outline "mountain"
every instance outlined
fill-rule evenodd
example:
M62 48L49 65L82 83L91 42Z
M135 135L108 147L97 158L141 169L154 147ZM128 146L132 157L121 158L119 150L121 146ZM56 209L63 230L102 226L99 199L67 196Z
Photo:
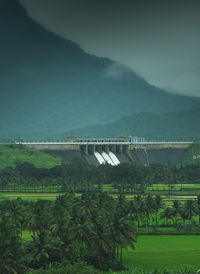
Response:
M24 9L17 0L0 0L0 35L1 39L0 48L0 139L13 138L20 136L24 138L39 137L46 137L62 133L82 126L100 123L112 122L134 113L147 112L158 114L180 110L200 107L200 99L170 94L156 87L150 85L143 79L127 68L122 66L107 58L101 58L88 54L76 44L66 40L45 29L29 17Z
M156 140L173 141L180 140L182 141L187 140L200 141L200 108L197 109L175 112L168 113L160 115L156 115L151 113L140 113L125 117L115 122L102 125L98 125L87 127L82 127L82 128L65 133L63 136L69 135L73 135L81 137L91 137L96 138L105 137L128 136L136 136L145 137L146 140Z

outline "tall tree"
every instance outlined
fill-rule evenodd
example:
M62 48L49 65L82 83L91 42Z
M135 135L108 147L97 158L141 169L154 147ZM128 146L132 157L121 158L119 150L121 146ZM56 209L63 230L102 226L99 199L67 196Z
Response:
M9 217L4 215L0 220L0 273L3 274L20 273L24 273L25 269L25 259L24 261L25 254L21 239L19 232L19 231L16 226L12 224L10 219Z

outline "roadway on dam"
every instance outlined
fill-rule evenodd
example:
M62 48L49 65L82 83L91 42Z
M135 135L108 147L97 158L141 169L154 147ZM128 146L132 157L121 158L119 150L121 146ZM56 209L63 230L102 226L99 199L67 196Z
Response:
M127 145L135 145L139 146L152 145L167 145L165 146L172 145L190 145L194 143L193 141L177 142L179 141L170 141L154 142L156 141L140 142L122 141L114 141L104 140L106 141L101 140L97 141L99 140L94 141L93 140L89 141L79 141L67 142L63 141L57 142L58 141L44 142L35 141L31 142L15 142L15 144L30 145L89 145L87 144L94 145L111 145L109 144L116 145L122 145L120 144Z

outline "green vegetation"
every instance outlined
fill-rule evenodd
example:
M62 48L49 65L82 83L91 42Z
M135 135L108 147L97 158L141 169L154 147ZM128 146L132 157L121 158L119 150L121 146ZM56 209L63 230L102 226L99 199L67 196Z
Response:
M135 273L140 270L148 271L152 271L158 269L161 271L165 269L171 270L186 269L193 269L197 271L200 267L199 256L200 251L199 240L199 236L184 235L178 236L171 236L167 235L163 236L158 236L146 235L144 236L139 236L135 244L135 248L134 252L131 248L124 250L124 265L130 270L119 272L122 273ZM31 236L30 232L25 231L23 234L23 239L27 241L31 241Z
M117 166L103 165L96 167L78 158L68 163L64 162L47 167L37 166L38 162L17 161L11 166L7 166L0 170L0 214L0 238L2 245L6 252L0 259L1 273L6 274L14 270L19 273L77 273L98 273L110 270L116 271L123 270L125 274L127 269L136 273L143 271L152 271L156 268L161 269L182 269L187 265L188 269L195 269L199 267L197 257L199 250L195 240L200 234L200 195L196 198L176 200L169 197L174 194L200 194L200 185L199 179L200 165L178 166L166 166L156 165L146 166L123 164ZM26 155L30 153L29 148L6 146L7 152L11 150ZM187 237L191 237L191 244L188 248ZM67 193L59 197L59 192ZM13 257L15 251L17 255L14 261ZM8 240L5 235L6 229L8 233ZM12 247L11 238L15 238ZM9 255L13 258L11 264ZM34 154L32 158L38 160ZM9 239L9 230L12 235ZM130 250L135 246L135 251ZM135 242L138 237L138 243Z
M0 219L0 239L1 243L0 262L0 269L2 274L12 273L24 273L25 270L28 271L47 268L52 264L59 265L65 268L69 265L84 263L101 270L118 269L124 269L123 264L123 257L124 249L129 247L135 248L133 244L136 240L136 229L133 221L133 217L128 213L124 207L126 202L123 196L120 195L117 200L105 193L88 193L81 196L77 196L72 192L56 198L55 202L40 200L36 202L19 200L4 200L0 205L1 216Z
M27 242L31 241L32 239L32 235L33 235L30 231L26 230L22 230L22 235L21 235L23 240Z
M1 193L0 198L0 202L4 201L6 199L15 199L20 198L24 200L38 201L39 199L46 200L50 200L54 201L59 195L59 193L26 193L8 192L4 192L6 193Z
M104 165L96 166L90 165L85 161L80 158L75 158L66 163L60 159L38 151L32 150L24 146L18 146L9 145L5 146L0 146L1 151L0 160L2 164L0 172L0 192L45 193L61 193L72 189L78 193L93 191L105 191L114 194L122 193L130 195L145 194L158 195L195 195L200 194L200 178L199 180L200 169L200 165L176 166L166 166L156 165L144 166L133 164L132 165L123 163L117 166Z
M21 163L28 162L39 168L43 167L44 168L50 168L54 166L62 164L61 163L61 158L55 157L45 153L31 149L25 146L21 145L15 145L11 144L9 145L0 145L0 169L3 169L9 166L15 167L17 163Z
M21 239L18 228L12 224L10 217L9 219L6 215L2 215L0 221L0 273L4 274L15 273L24 273L25 267L24 263L24 259L22 256L23 250L24 252L23 247Z
M116 272L120 270L127 270L131 273L142 273L141 269L148 271L155 269L183 269L187 268L197 270L199 265L200 209L200 195L196 201L191 200L183 202L174 201L171 205L164 204L161 197L143 196L139 195L130 200L126 199L125 195L121 194L114 198L103 192L87 193L78 196L73 193L68 193L57 197L55 201L39 200L35 202L20 199L10 200L4 199L0 204L0 239L1 243L0 262L1 274L10 274L14 270L18 273L77 273L78 266L80 273L97 273L111 269ZM147 236L142 234L153 234Z
M199 236L140 236L138 239L138 243L136 243L134 252L131 250L124 251L124 264L128 267L130 271L136 269L142 269L146 270L151 271L157 268L161 270L168 269L173 269L184 268L187 264L187 266L196 270L200 269L200 263L199 259L200 249L199 240Z
M185 152L179 161L180 162L176 165L180 166L195 165L199 165L200 163L200 144L198 143L194 143L196 144L191 145Z

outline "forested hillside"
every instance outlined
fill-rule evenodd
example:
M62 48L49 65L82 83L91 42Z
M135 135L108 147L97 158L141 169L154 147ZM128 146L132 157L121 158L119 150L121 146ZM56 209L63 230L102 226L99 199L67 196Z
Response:
M191 140L195 141L200 140L200 130L199 126L200 122L200 109L194 109L192 110L167 113L162 115L157 115L150 113L145 112L125 117L115 122L102 125L96 125L89 127L83 127L77 130L69 131L68 134L73 135L84 137L112 137L125 135L126 136L132 135L135 136L142 136L149 140L165 140L163 141L172 140Z
M0 139L23 137L45 137L63 133L78 127L98 123L112 122L125 116L144 111L156 114L164 113L175 110L196 107L200 104L198 99L170 94L160 89L150 85L132 71L106 58L100 58L86 53L75 43L63 39L48 31L28 17L24 8L15 0L0 1L0 34L1 38L0 49L0 73L1 77L0 84Z

